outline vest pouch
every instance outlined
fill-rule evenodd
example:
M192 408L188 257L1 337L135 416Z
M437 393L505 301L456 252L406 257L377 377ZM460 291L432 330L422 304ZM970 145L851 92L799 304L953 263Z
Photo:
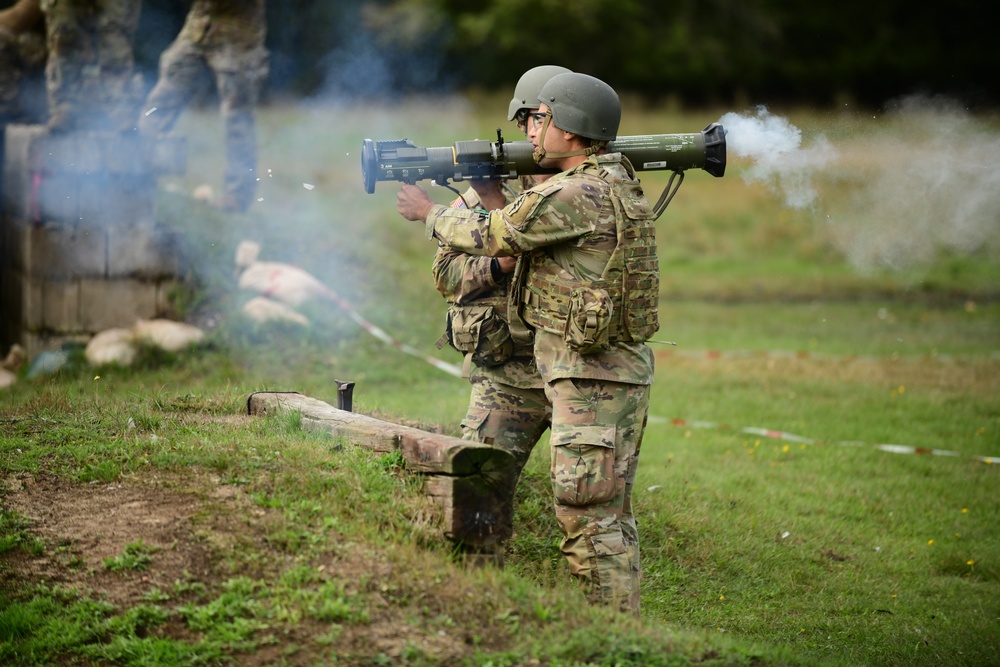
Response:
M606 290L592 286L575 287L569 297L568 310L564 338L568 346L575 351L584 355L600 353L610 348L610 333L613 311L613 301Z
M616 282L620 280L623 288L621 322L623 330L620 334L623 340L640 343L650 339L659 328L658 314L659 296L659 262L656 251L655 228L653 224L655 216L643 194L641 186L636 180L623 183L613 194L612 199L619 217L618 225L619 245L609 265L623 272L613 278ZM604 279L609 278L607 270Z
M493 306L481 305L454 306L449 309L448 330L450 334L450 342L453 347L464 354L471 354L471 361L479 366L500 366L509 359L513 351L513 342L508 325L496 312Z
M646 342L659 330L658 308L659 294L659 281L658 260L654 254L643 257L637 257L626 260L626 269L624 301L627 305L625 309L625 326L632 341L637 342Z

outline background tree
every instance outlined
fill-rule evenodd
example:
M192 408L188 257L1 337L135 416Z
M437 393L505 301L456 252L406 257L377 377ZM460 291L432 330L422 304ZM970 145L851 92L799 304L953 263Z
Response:
M876 107L895 97L916 92L954 95L971 107L991 107L1000 100L996 73L1000 60L986 16L989 6L976 0L957 0L947 6L891 0L843 0L837 3L804 4L795 0L540 0L343 0L334 2L284 1L267 3L272 64L269 92L273 95L330 95L342 100L363 97L389 98L406 93L450 91L475 86L507 89L527 66L555 62L604 78L620 90L638 93L655 100L670 96L686 104L778 101L825 106L845 100ZM188 3L181 0L145 0L136 59L154 74L156 57L178 30Z

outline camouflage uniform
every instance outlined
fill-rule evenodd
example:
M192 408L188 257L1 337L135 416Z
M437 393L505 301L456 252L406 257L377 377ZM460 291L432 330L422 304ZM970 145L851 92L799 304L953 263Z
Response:
M33 120L30 108L26 109L22 99L22 86L26 80L35 76L41 77L44 70L46 54L44 27L44 18L39 5L39 0L19 0L16 5L0 11L0 125L14 121Z
M49 125L54 130L85 129L129 130L135 128L134 117L141 97L142 77L135 74L132 42L138 23L142 0L41 0L41 8L45 14L48 52L46 79L49 108Z
M515 273L512 303L519 306L516 314L536 323L534 355L552 407L551 470L557 518L564 534L561 549L589 598L638 613L640 568L638 535L631 505L631 495L647 412L654 367L652 351L643 342L656 327L654 294L658 291L658 272L651 210L620 153L595 156L520 195L513 203L495 212L465 211L434 205L426 217L427 233L448 248L485 256L529 255L530 262L522 262ZM545 309L539 298L561 304L567 296L544 284L585 287L599 283L621 250L638 239L647 244L622 265L641 265L646 275L635 282L627 269L625 279L612 285L613 305L595 317L616 318L603 347L581 350L543 322ZM632 337L628 333L632 321L646 318L645 335ZM636 308L629 285L644 285L642 308ZM630 193L627 202L619 196Z
M268 74L268 54L265 47L266 27L264 0L194 0L179 35L161 56L158 82L148 96L140 121L140 131L154 135L169 132L181 113L197 92L200 79L210 69L214 76L225 127L227 166L224 178L223 208L242 212L249 206L256 190L257 174L257 149L255 131L255 109L261 87Z
M462 424L463 439L491 444L510 452L514 457L516 472L510 494L514 494L517 479L538 440L549 426L551 419L551 408L545 395L544 385L534 360L532 331L523 328L515 331L511 356L501 364L473 363L471 353L466 354L466 367L472 387L469 406ZM453 307L483 304L495 305L498 316L508 322L507 309L512 273L496 275L492 269L492 258L466 254L441 246L435 256L433 272L437 289ZM475 207L479 202L478 195L472 190L453 204L453 208ZM511 188L503 186L509 202L516 194Z

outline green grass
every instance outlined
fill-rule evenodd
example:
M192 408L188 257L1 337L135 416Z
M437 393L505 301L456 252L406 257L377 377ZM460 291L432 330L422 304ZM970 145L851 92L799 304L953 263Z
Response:
M111 571L134 570L148 570L153 561L153 555L158 549L144 544L142 540L136 542L127 544L122 554L118 556L104 559L104 567Z
M722 180L691 172L660 224L663 288L659 339L656 377L635 492L644 568L641 622L587 607L569 581L552 512L546 440L535 449L518 489L515 531L503 571L467 570L455 564L416 479L401 470L401 461L305 432L295 418L244 418L246 395L260 390L294 390L335 404L335 379L355 381L355 410L456 432L468 398L468 384L382 344L330 305L313 304L309 330L255 325L241 317L231 254L241 237L262 241L264 259L297 263L325 281L375 324L427 354L459 361L434 347L445 313L428 275L435 245L394 212L395 184L380 183L374 196L362 191L358 152L362 138L411 138L419 145L446 145L457 139L491 135L506 100L482 98L441 109L418 101L400 109L275 107L260 113L261 200L245 218L225 216L185 196L199 184L221 182L220 126L213 111L193 112L181 119L190 150L188 174L164 179L158 210L185 238L197 290L183 298L190 319L210 329L208 346L185 356L145 354L135 368L86 368L78 355L57 375L26 380L0 396L0 527L0 659L23 666L80 662L131 665L206 664L325 664L588 665L979 665L1000 663L1000 468L975 457L1000 457L1000 277L995 224L983 245L966 253L941 247L928 259L900 270L854 266L822 214L850 211L851 191L898 162L885 145L866 153L873 132L906 155L919 148L910 124L792 111L807 141L823 132L845 157L817 178L821 206L791 211L767 184L747 185L740 176L749 165L734 159ZM121 567L109 572L67 534L62 541L44 540L42 523L10 505L24 479L63 479L80 493L122 485L197 501L177 545L121 536L108 559ZM623 133L694 131L722 116L719 110L656 112L627 112ZM18 575L32 557L65 563L62 576L93 582L77 590ZM198 554L200 569L160 579L180 554ZM884 452L881 443L950 451L957 456ZM810 444L749 432L750 427L809 438ZM649 173L646 191L656 196L666 179ZM112 605L101 586L128 586Z

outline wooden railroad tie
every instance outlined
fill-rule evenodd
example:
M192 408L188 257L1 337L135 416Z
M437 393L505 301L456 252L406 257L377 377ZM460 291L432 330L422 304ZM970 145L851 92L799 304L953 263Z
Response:
M423 491L443 509L446 538L459 544L464 552L471 554L494 555L500 560L500 548L512 533L512 501L515 478L513 457L507 452L487 445L429 432L340 409L314 398L293 392L255 392L247 398L247 410L250 415L299 413L303 429L327 433L378 452L401 452L407 471L423 476Z

